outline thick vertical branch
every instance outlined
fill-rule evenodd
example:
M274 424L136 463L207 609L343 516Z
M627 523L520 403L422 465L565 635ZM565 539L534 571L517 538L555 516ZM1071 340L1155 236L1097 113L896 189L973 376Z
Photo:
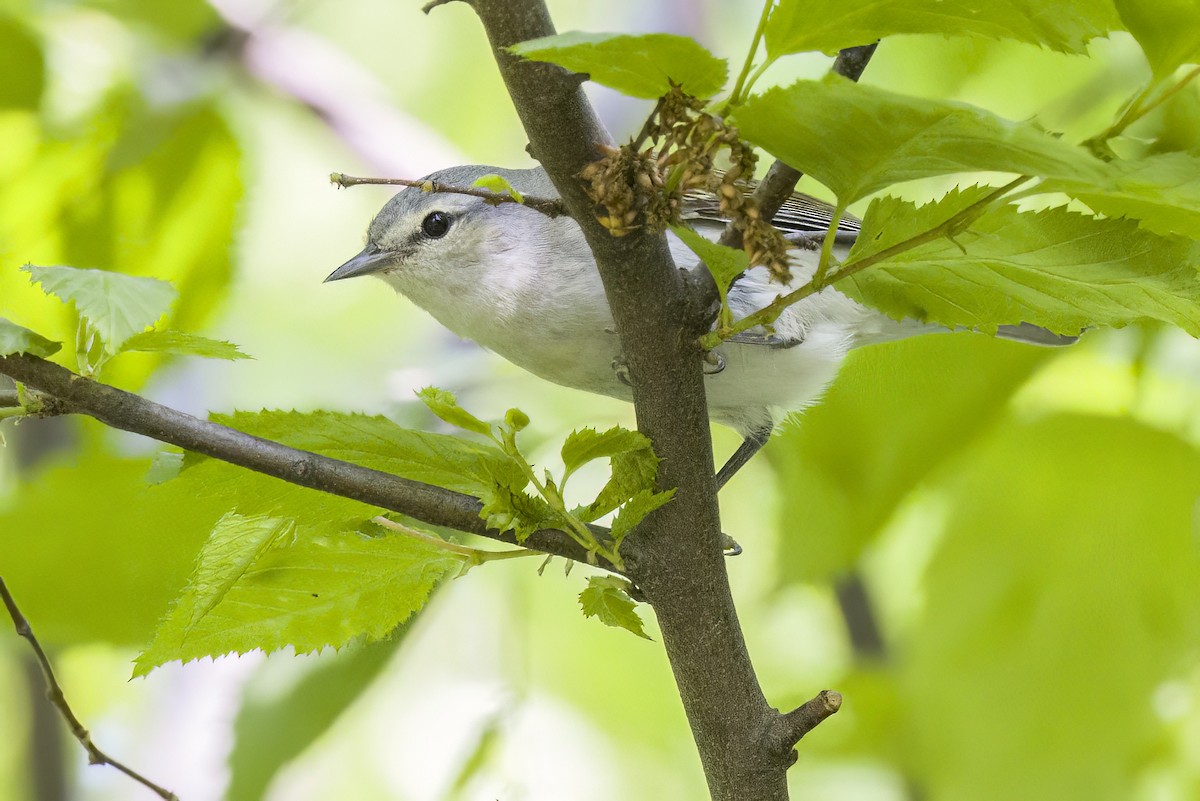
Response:
M659 472L661 486L678 488L674 500L653 515L637 532L639 557L628 569L653 607L714 799L786 799L787 754L761 746L778 715L766 702L749 659L733 603L723 559L700 355L694 344L704 320L689 312L687 290L672 262L663 235L640 232L616 239L600 226L577 177L581 169L599 156L597 145L611 143L579 88L579 79L557 67L516 59L506 47L555 32L541 0L472 0L485 28L499 67L527 133L533 155L543 164L587 239L596 258L632 376L639 429L651 438L662 461Z

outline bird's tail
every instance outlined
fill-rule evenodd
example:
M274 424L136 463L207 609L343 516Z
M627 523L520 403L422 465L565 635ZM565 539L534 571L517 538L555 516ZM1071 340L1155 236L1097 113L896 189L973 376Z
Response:
M895 321L880 315L872 326L858 332L855 343L855 347L903 339L913 336L934 333L945 333L950 330L943 326L911 320ZM1028 323L1021 323L1016 325L1000 325L996 333L997 337L1028 344L1046 347L1059 347L1073 344L1078 340L1077 336L1059 335L1039 326Z

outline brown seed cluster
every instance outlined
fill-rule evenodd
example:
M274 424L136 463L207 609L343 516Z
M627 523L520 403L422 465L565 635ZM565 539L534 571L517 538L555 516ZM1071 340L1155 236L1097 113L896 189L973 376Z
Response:
M757 158L751 146L741 140L736 129L719 117L705 112L702 102L675 87L661 99L638 140L618 148L605 148L602 158L588 165L581 174L597 207L597 218L615 236L624 236L644 226L657 231L680 221L686 192L708 192L716 197L720 214L731 221L741 233L751 266L766 265L777 280L790 281L786 251L789 245L780 232L763 219L744 179L753 175ZM720 152L727 151L728 166L722 171L715 164Z

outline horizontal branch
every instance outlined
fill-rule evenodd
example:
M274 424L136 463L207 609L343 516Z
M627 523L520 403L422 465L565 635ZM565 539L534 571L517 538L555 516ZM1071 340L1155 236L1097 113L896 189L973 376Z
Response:
M29 354L0 357L0 372L62 403L64 411L88 415L112 427L148 437L309 488L344 497L430 523L516 545L513 534L488 528L480 515L481 501L471 496L284 445L194 417L138 396L82 377L58 365ZM530 535L521 545L541 552L587 563L589 553L563 532L547 528ZM608 529L597 526L592 528L600 541L609 541ZM599 566L617 573L613 566L600 557Z
M472 186L459 186L428 179L415 180L409 179L356 177L334 172L330 176L330 181L342 189L359 185L393 185L418 188L427 193L446 193L467 195L479 198L492 205L499 205L505 203L515 203L526 206L551 218L567 215L567 210L561 200L554 198L544 198L513 194L509 192L495 192L482 187Z
M47 698L65 720L73 735L87 752L89 764L111 766L154 792L166 801L178 801L177 796L165 788L151 781L136 771L108 755L95 745L87 729L82 724L69 705L54 672L48 657L34 633L27 619L20 610L2 578L0 578L0 596L13 622L17 634L29 643L44 678Z

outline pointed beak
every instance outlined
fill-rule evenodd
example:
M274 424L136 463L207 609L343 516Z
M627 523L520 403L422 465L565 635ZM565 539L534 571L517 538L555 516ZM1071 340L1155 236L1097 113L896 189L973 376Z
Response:
M324 283L375 273L395 262L395 255L381 250L373 244L368 244L363 250L339 267L324 280Z

